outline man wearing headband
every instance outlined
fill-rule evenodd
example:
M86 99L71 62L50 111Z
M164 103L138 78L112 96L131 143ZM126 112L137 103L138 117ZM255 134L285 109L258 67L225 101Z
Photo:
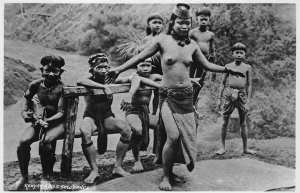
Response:
M152 40L151 44L147 47L139 54L129 60L125 64L109 70L108 75L109 79L115 79L120 73L133 66L137 65L142 61L158 52L161 54L161 64L163 75L159 91L160 102L159 124L155 132L154 151L157 156L157 163L163 163L163 174L159 189L168 191L172 190L171 181L177 181L182 179L173 173L173 169L174 163L184 163L191 172L194 168L197 155L196 132L196 123L193 102L193 87L189 75L190 65L194 62L207 70L217 72L227 72L239 76L244 76L242 73L208 62L204 55L203 55L195 41L189 38L189 32L192 20L190 12L190 6L186 4L181 3L176 5L171 16L169 27L167 34L160 34Z
M64 83L61 80L61 74L65 71L61 68L66 64L63 58L59 56L49 55L42 58L40 62L41 64L42 78L35 80L31 82L28 89L25 93L24 98L25 100L21 114L25 122L32 123L24 132L20 140L17 150L17 155L22 177L14 184L11 190L20 190L28 180L28 167L30 160L30 147L33 142L40 141L39 152L41 160L42 170L42 177L40 186L40 190L51 190L52 188L49 178L53 171L53 167L55 162L55 155L56 139L60 137L64 134L64 99L62 95Z
M134 172L138 172L144 170L140 158L139 151L146 151L149 144L149 128L151 123L155 128L157 124L157 117L153 115L149 115L149 107L152 91L150 90L137 90L140 89L145 89L149 86L159 88L159 84L153 81L161 81L161 75L157 74L151 74L152 66L152 59L147 59L137 65L137 72L131 76L127 77L119 77L114 83L131 83L131 87L130 90L124 98L121 104L121 108L125 113L126 120L129 124L133 132L131 139L132 145L132 150L135 160L134 166L132 168Z
M91 168L91 174L83 181L87 183L94 183L95 179L99 177L96 161L96 153L95 148L91 139L92 134L96 131L98 131L98 153L101 154L105 153L107 146L107 133L112 132L117 132L121 134L120 140L116 149L116 163L112 173L122 176L128 176L130 174L122 169L121 165L124 158L129 147L131 134L130 126L124 121L116 118L115 117L111 109L113 99L112 92L109 87L105 83L106 73L109 69L109 62L107 56L101 52L97 54L93 55L89 58L88 62L90 66L89 71L92 76L77 81L77 85L89 88L99 88L103 89L106 95L101 95L85 96L86 109L84 110L83 121L80 127L80 130L82 134L82 150Z

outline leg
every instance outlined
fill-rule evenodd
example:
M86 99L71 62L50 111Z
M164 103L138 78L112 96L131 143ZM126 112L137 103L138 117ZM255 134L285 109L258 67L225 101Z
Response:
M116 163L114 167L113 174L116 174L122 176L126 176L130 175L128 172L124 171L122 167L121 166L123 160L129 147L131 135L131 129L129 125L126 122L115 118L111 116L104 120L104 125L105 129L112 131L116 131L120 133L121 135L121 137L116 149Z
M159 93L157 89L153 91L153 95L154 93L152 102L153 110L152 115L156 115L157 109L158 109L159 101Z
M142 139L142 123L138 115L136 114L130 114L126 116L126 120L127 122L130 126L133 132L131 139L132 145L132 150L135 160L134 166L133 166L132 170L135 172L143 171L144 169L142 165L139 153Z
M221 141L222 145L221 149L216 152L217 155L224 155L222 154L226 153L225 142L227 132L227 128L229 120L229 117L231 116L225 115L223 117L223 121L221 129Z
M159 117L154 115L149 115L149 128L156 129L158 123Z
M50 182L50 175L52 174L55 161L55 152L56 142L57 138L63 135L64 133L64 125L65 124L61 123L59 124L54 126L47 131L44 139L40 141L39 148L40 155L42 167L43 174L42 176L40 190L43 191L52 190L52 186Z
M242 110L243 109L238 108L239 115L240 119L241 133L241 135L243 143L243 153L246 154L255 154L257 153L253 150L250 150L247 146L247 141L248 133L246 124L246 120L247 112Z
M172 174L172 171L175 157L174 156L178 149L179 143L179 132L176 124L171 111L165 102L162 107L162 117L165 127L167 135L167 139L165 144L163 148L162 156L163 162L163 175L162 180L159 186L160 189L169 191L173 189L172 188L170 182L170 174Z
M221 130L221 141L222 145L221 149L216 152L217 155L224 155L222 154L226 153L225 142L226 137L227 129L228 124L231 113L233 112L235 107L233 103L228 99L226 99L225 102L223 112L223 120Z
M30 159L30 149L31 151L30 145L34 142L38 140L38 132L36 132L33 126L29 126L25 131L21 138L19 142L19 145L17 149L17 154L20 170L21 174L21 178L16 181L12 186L10 189L13 190L17 190L21 189L24 185L24 184L28 182L28 167Z
M91 139L92 133L97 129L93 119L89 117L84 117L82 124L80 128L80 131L82 135L82 149L85 156L87 160L89 165L91 168L91 172L89 176L83 181L86 183L90 183L88 184L94 183L95 179L99 177L97 164L96 163L96 152L95 148Z

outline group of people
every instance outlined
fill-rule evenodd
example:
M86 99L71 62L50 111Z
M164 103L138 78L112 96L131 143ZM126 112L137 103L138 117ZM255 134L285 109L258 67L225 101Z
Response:
M78 80L77 85L89 88L104 89L105 95L92 95L84 97L86 105L80 130L82 138L82 150L91 168L90 174L84 181L92 184L99 176L96 160L96 149L91 138L93 132L98 131L97 149L100 154L106 152L107 140L107 133L118 132L121 136L116 149L116 162L112 173L121 176L131 175L122 168L122 162L128 150L132 149L135 160L132 170L138 172L143 170L139 152L147 149L149 142L149 127L154 128L154 145L153 150L156 155L155 163L163 165L163 174L159 189L164 190L172 190L171 183L185 181L173 172L174 163L185 163L189 172L194 169L197 153L196 137L197 133L196 121L197 115L195 105L207 71L223 73L218 102L218 107L221 107L221 99L225 89L224 100L223 122L221 132L222 148L215 153L222 155L226 152L225 143L226 129L230 115L236 107L240 115L241 133L243 141L244 153L254 154L255 152L247 148L247 131L245 120L249 107L252 89L252 71L251 66L243 62L246 52L246 46L241 43L237 43L232 46L233 62L221 67L211 62L215 60L214 35L207 27L211 13L207 8L201 8L195 13L199 27L190 31L192 20L191 8L188 4L180 3L174 7L169 23L169 27L166 34L161 33L164 21L160 14L152 14L147 20L147 31L146 44L138 54L123 64L114 68L109 65L109 57L103 53L94 54L88 59L90 77ZM65 108L64 99L62 95L63 83L61 77L65 63L63 57L50 55L42 58L41 63L42 78L32 81L24 96L25 100L23 109L21 114L25 121L33 123L25 131L21 138L17 151L21 177L13 186L14 190L20 189L28 180L28 166L30 159L30 145L38 140L40 144L40 154L43 172L40 189L52 188L49 180L55 161L55 150L56 140L64 134ZM131 87L121 103L121 108L125 113L125 120L117 119L111 109L113 94L108 85L113 82L117 84L124 83L130 83ZM119 73L136 66L137 72L127 77L118 77ZM149 109L152 92L148 87L158 88L153 101L154 107L151 115ZM195 77L200 78L198 82L190 79Z

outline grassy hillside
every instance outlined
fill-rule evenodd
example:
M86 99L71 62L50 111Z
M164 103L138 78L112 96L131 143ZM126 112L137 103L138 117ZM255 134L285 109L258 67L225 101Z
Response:
M15 103L23 96L26 89L27 89L30 82L37 77L37 74L36 69L33 65L27 64L20 60L7 57L4 57L4 106L7 106Z

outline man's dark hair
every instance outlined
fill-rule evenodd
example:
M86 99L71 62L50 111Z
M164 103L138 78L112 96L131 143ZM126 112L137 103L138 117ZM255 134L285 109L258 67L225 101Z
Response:
M211 17L211 13L210 10L205 7L200 7L202 8L197 9L196 13L196 17L202 15L206 16Z
M237 42L239 43L235 43L232 47L231 51L233 52L237 50L243 50L246 54L247 50L246 47L243 43Z
M63 58L59 56L49 55L48 56L44 56L41 60L40 62L42 66L48 65L51 64L52 66L60 68L64 66L65 64L65 62Z

